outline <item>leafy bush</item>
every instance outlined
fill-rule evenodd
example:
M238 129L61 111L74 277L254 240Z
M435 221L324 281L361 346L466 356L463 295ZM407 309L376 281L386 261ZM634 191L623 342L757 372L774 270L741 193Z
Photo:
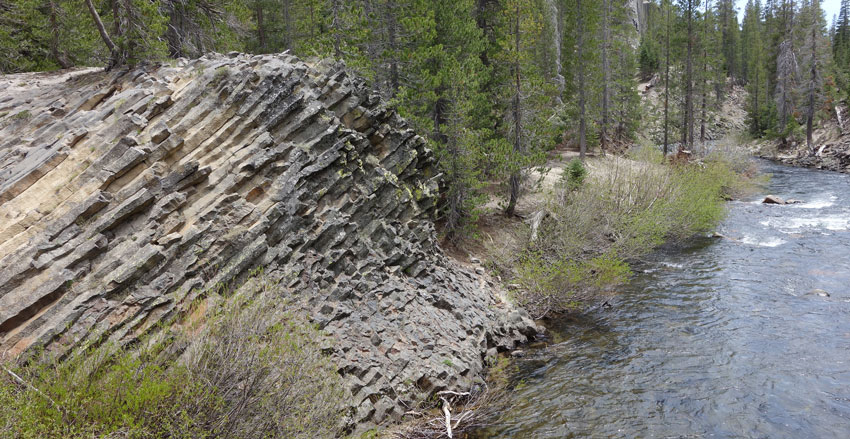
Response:
M627 281L631 274L628 262L641 257L667 241L684 239L710 231L725 215L724 200L745 188L740 172L749 168L733 163L723 155L711 156L700 162L677 166L662 164L660 153L653 149L635 151L629 159L609 159L609 163L594 169L580 186L569 184L572 163L566 173L568 183L556 186L547 205L548 217L539 227L538 238L521 250L511 263L515 280L522 290L516 299L538 316L573 308L589 293L607 289Z
M51 360L42 354L41 360L18 368L5 367L0 385L0 438L254 438L258 437L315 438L335 437L341 425L342 413L340 403L345 399L340 378L318 347L320 334L303 320L277 306L274 284L257 280L254 286L220 307L218 313L206 321L204 328L189 328L186 333L158 342L147 340L135 349L125 349L110 344L82 350L64 361ZM188 345L178 360L174 355Z

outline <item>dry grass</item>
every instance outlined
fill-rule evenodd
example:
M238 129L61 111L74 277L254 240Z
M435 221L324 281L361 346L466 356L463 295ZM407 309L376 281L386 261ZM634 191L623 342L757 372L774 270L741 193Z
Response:
M195 404L205 410L206 430L219 432L217 437L238 438L275 437L299 439L332 437L341 429L342 403L346 395L339 377L329 359L323 355L317 342L320 334L303 319L293 314L283 306L277 285L262 277L250 280L237 296L229 300L207 324L207 328L184 354L189 379L210 393L195 396ZM212 397L219 402L210 410L208 402Z

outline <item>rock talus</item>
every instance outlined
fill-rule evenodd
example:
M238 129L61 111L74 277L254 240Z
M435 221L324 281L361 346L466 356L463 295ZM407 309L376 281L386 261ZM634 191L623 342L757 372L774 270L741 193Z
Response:
M341 66L326 62L306 63L287 55L254 56L231 54L113 73L94 71L0 76L0 352L17 357L37 346L60 355L82 344L109 339L124 344L169 318L184 312L196 298L237 287L260 266L336 341L328 349L349 386L353 425L372 425L399 418L411 403L444 388L469 388L480 379L488 351L512 349L537 331L533 321L501 299L496 286L453 263L439 250L432 221L438 181L430 151L406 123Z

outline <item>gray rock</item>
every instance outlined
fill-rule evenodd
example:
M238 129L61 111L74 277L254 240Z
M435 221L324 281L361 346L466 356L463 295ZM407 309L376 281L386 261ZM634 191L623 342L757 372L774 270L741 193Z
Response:
M768 195L763 201L763 204L773 204L782 205L787 204L787 202L781 198L777 196L772 195Z
M526 314L500 301L498 293L442 254L433 226L439 182L433 175L434 158L423 139L342 66L328 62L305 63L287 54L250 56L232 53L124 72L76 74L75 79L9 92L0 75L0 113L10 107L39 116L17 124L0 124L0 351L23 357L39 346L60 356L81 345L102 342L104 333L118 343L130 343L165 319L182 313L205 292L213 296L219 285L240 286L260 265L279 286L279 295L305 310L331 339L326 347L348 384L355 431L398 418L410 404L442 389L467 390L482 378L489 353L511 351L539 331ZM211 72L225 66L230 74L216 79ZM441 361L451 357L453 368Z
M820 289L814 289L807 293L806 295L813 295L823 297L831 297L831 296L827 291Z

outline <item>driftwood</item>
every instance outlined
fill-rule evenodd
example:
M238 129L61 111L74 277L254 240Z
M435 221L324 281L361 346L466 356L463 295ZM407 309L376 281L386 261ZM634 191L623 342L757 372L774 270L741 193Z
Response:
M424 413L416 411L410 411L406 414L414 416L419 419L414 420L390 434L393 439L435 439L452 438L485 428L509 407L509 400L503 392L486 389L478 393L445 391L437 392L435 396L440 400L439 415L431 417Z
M446 435L451 439L453 438L453 429L457 427L463 419L465 414L470 413L468 412L463 413L456 421L453 428L452 424L451 404L447 398L468 397L472 395L468 392L464 392L442 391L437 393L437 396L442 400L442 409L445 416Z
M531 242L537 241L539 229L542 222L549 214L549 212L545 210L541 210L532 215L530 222L531 234L530 238Z

